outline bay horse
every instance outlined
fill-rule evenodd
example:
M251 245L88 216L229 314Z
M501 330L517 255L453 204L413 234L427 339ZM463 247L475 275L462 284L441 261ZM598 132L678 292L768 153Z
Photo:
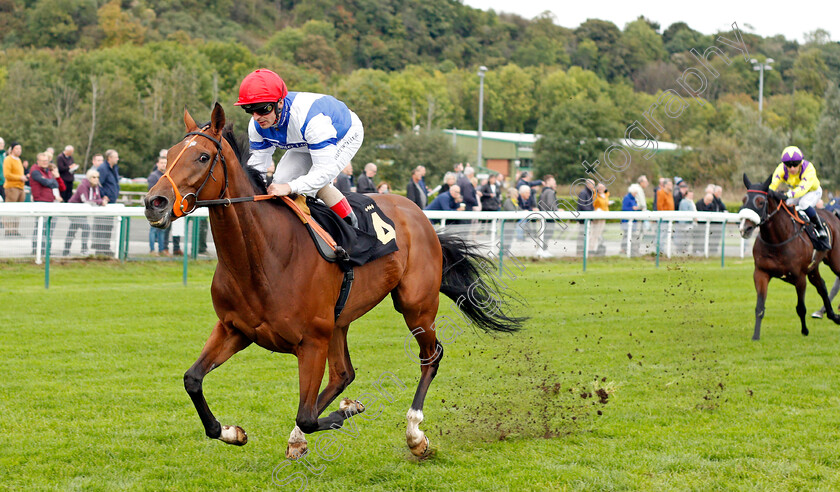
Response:
M229 358L253 343L271 351L294 354L298 361L300 396L294 428L285 455L295 460L308 450L305 434L341 427L344 420L364 410L363 403L344 398L336 411L323 418L318 418L355 378L347 345L349 324L377 306L390 292L393 304L417 340L420 350L420 379L407 416L406 441L413 455L422 456L429 451L429 441L420 427L425 396L439 368L444 349L436 337L434 324L441 292L455 301L471 321L488 332L515 332L527 318L508 316L503 309L481 310L503 298L497 283L487 273L484 257L470 244L456 237L438 233L417 205L398 195L369 195L394 223L398 250L355 269L355 284L340 315L336 320L334 310L344 275L337 264L322 260L299 217L277 200L253 201L254 194L266 191L261 179L253 179L245 168L247 157L227 126L222 106L217 103L212 111L210 123L200 128L185 108L184 119L187 136L168 150L166 173L145 197L145 215L152 226L162 228L204 203L210 203L209 215L219 259L210 290L218 319L197 361L184 374L184 386L195 406L207 436L229 444L244 445L248 436L240 426L222 426L211 413L202 392L202 378ZM329 380L323 391L319 392L327 361L329 365Z
M816 251L805 230L808 223L786 204L784 195L769 189L772 175L763 183L751 183L745 173L743 179L747 192L743 206L739 212L743 219L740 228L741 237L748 239L756 227L760 231L753 248L755 289L757 294L753 340L759 340L761 323L764 315L768 283L771 278L779 278L795 286L797 294L796 310L801 322L801 334L807 336L809 332L805 322L806 309L804 301L806 288L806 277L816 288L824 304L829 319L840 325L840 315L834 314L824 281L819 273L819 263L825 263L836 275L840 275L840 247L836 246L840 234L840 222L833 214L818 210L825 225L830 231L832 248L827 251Z

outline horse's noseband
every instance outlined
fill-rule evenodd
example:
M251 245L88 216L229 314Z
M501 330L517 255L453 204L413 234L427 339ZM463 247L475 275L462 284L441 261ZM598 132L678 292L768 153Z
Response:
M172 186L175 193L175 200L173 203L173 214L177 217L185 216L191 213L206 202L198 199L199 196L211 177L216 181L213 172L218 162L221 161L224 174L224 184L218 198L221 199L227 191L228 185L228 172L225 159L222 153L221 141L210 135L200 130L186 133L185 138L192 136L192 137L181 150L173 162L162 176L162 178L167 178ZM177 186L170 175L171 170L176 166L186 149L189 148L198 136L204 137L212 141L216 148L216 152L207 175L197 191L188 193L182 196ZM191 195L193 198L192 207L189 207Z

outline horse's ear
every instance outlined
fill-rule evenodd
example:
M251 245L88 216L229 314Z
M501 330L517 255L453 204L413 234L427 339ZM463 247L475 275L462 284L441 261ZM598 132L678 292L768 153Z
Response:
M195 121L189 113L185 105L184 114L184 121L187 132L189 132L197 130L197 125Z
M220 135L225 124L225 113L221 105L217 101L211 115L211 128L213 132Z
M743 180L744 184L747 189L750 189L751 185L751 183L746 173L744 173L743 176Z
M773 176L772 172L767 178L763 184L764 188L768 188L772 181Z

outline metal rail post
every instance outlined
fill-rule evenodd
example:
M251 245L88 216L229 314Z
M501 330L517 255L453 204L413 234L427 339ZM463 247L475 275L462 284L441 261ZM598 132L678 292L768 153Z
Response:
M587 266L587 262L588 242L590 227L590 219L584 219L584 230L583 253L583 270L585 273Z
M49 288L50 274L50 256L51 240L50 242L51 234L51 222L52 216L47 217L46 224L46 240L45 263L45 288L48 289Z

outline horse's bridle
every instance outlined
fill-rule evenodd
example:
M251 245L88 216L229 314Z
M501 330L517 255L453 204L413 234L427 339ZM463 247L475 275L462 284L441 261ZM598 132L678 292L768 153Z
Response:
M218 205L228 206L235 203L252 202L274 199L274 195L266 194L232 198L222 198L227 192L229 185L228 170L225 157L222 153L222 145L220 140L200 130L186 133L185 138L193 136L181 150L161 178L165 177L170 183L175 194L175 199L172 210L175 217L182 217L194 212L197 208ZM177 186L169 174L179 161L185 150L190 147L199 135L212 141L216 147L216 153L207 175L198 190L182 196ZM211 177L216 181L213 171L218 162L221 162L224 175L224 184L217 199L205 200L198 200L199 195ZM187 210L189 203L188 199L191 195L195 198L192 207ZM294 209L293 202L286 197L282 197L289 206ZM206 131L209 125L201 129Z
M767 207L769 202L766 198L764 204L761 208L761 221L755 227L759 227L764 224L776 214L781 208L782 201L780 201L780 205L772 212L768 214L767 211ZM748 189L747 192L748 197L750 193L760 193L768 197L768 192L761 190ZM754 197L753 202L754 204Z
M783 208L790 216L793 222L801 224L799 230L789 238L779 243L770 243L763 239L759 233L758 240L772 247L780 247L794 240L800 236L805 227L805 223L793 213L792 213L783 200L779 200L779 204L774 211L767 214L767 207L770 199L767 199L762 207L761 215L763 215L762 220L755 226L760 228L764 224ZM760 193L769 196L768 191L748 189L746 194L755 193Z
M224 203L231 200L198 200L199 195L212 176L213 181L217 181L213 173L217 164L221 161L224 174L224 184L218 198L221 199L225 194L228 187L228 172L225 158L222 153L221 141L210 135L200 130L196 130L186 134L184 138L193 136L184 146L162 176L169 181L175 194L175 200L173 203L173 214L177 217L185 216L193 212L199 207L213 205L217 202ZM190 148L198 136L205 137L214 143L217 151L211 164L209 172L196 192L191 192L182 196L177 185L175 183L170 174L179 161L186 149ZM194 197L193 206L188 209L190 196ZM253 200L253 196L248 198Z

